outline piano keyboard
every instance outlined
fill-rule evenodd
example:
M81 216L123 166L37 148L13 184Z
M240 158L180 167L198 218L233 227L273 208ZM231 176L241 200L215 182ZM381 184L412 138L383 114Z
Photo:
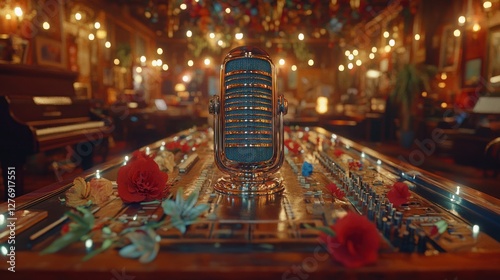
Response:
M36 135L38 136L42 136L52 134L68 132L77 130L86 129L90 129L104 127L105 125L106 124L102 121L91 121L93 122L88 122L76 124L66 125L64 126L50 127L36 130Z

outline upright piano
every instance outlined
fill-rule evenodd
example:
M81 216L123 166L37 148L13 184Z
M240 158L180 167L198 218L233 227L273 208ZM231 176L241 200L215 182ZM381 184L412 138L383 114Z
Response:
M89 99L76 96L74 85L78 73L54 68L44 68L35 66L15 64L0 64L0 159L3 171L10 167L15 167L20 173L28 156L33 154L80 143L87 143L76 150L80 155L81 164L83 168L89 168L92 164L92 147L106 142L110 132L111 124L105 117L92 112ZM22 180L19 180L16 187L18 196L22 194ZM8 181L4 171L4 182ZM18 177L23 175L18 172Z

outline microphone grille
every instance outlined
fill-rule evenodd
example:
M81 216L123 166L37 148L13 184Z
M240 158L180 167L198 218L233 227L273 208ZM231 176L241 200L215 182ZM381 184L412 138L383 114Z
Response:
M224 124L224 148L227 159L238 162L245 163L258 163L269 161L273 156L274 147L273 122L273 68L271 63L267 60L257 57L246 55L241 57L236 57L227 61L223 70L223 84L225 92L223 96Z

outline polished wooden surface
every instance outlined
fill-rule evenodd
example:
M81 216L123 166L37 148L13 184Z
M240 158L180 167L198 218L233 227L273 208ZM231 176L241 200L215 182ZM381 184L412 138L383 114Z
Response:
M308 240L283 240L297 243L280 247L280 249L259 249L240 243L206 241L205 247L195 247L196 245L169 240L162 241L161 251L153 263L141 264L137 260L121 258L115 249L103 253L88 261L81 261L86 252L83 243L78 243L56 254L40 255L38 251L48 245L58 234L60 228L56 228L49 237L35 244L31 250L16 250L16 273L7 272L8 264L4 260L0 264L0 274L7 279L26 279L26 277L58 278L85 279L154 279L159 278L182 279L331 279L339 278L358 279L376 278L391 279L477 279L485 277L494 279L500 275L500 244L486 235L481 235L481 242L475 246L470 244L453 252L401 253L390 250L385 247L381 249L379 260L374 264L356 269L347 269L331 259L315 238ZM351 148L382 160L387 167L421 172L426 181L434 183L437 189L447 193L454 193L456 186L453 182L387 157L347 139L341 140ZM36 207L51 199L57 199L71 184L72 179L64 182L54 184L43 189L16 199L16 209ZM461 190L463 200L474 204L491 215L484 218L496 218L500 213L500 200L464 187ZM117 167L122 163L120 158L96 167L106 177L114 181ZM202 158L187 177L181 177L180 182L186 182L199 176L204 166L204 161L210 161L201 147L198 152ZM96 216L112 216L121 206L120 200L114 200L108 207L96 212ZM306 217L308 213L299 211L304 207L299 196L295 201L294 194L287 192L288 199L297 203L297 213ZM289 166L284 166L285 181L291 173ZM219 212L218 216L223 215L230 216L236 213L227 208L229 212ZM79 175L93 177L95 169ZM7 204L1 204L0 212L5 212ZM148 146L152 148L159 146L160 141ZM274 213L262 213L268 217L273 217ZM294 186L293 179L289 178L290 185ZM179 175L171 174L171 179ZM307 250L294 250L299 247ZM62 209L56 209L59 214Z

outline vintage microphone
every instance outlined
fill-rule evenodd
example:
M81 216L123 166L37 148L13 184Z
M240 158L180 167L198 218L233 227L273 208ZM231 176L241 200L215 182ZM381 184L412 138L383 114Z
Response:
M226 56L221 67L220 77L221 81L221 91L220 96L215 96L210 100L209 112L214 115L214 157L216 165L227 176L221 177L215 185L215 189L225 194L256 195L263 195L275 193L283 190L282 179L272 174L277 173L283 162L283 117L287 112L287 102L282 95L276 94L276 70L268 54L263 49L243 46L231 50Z

